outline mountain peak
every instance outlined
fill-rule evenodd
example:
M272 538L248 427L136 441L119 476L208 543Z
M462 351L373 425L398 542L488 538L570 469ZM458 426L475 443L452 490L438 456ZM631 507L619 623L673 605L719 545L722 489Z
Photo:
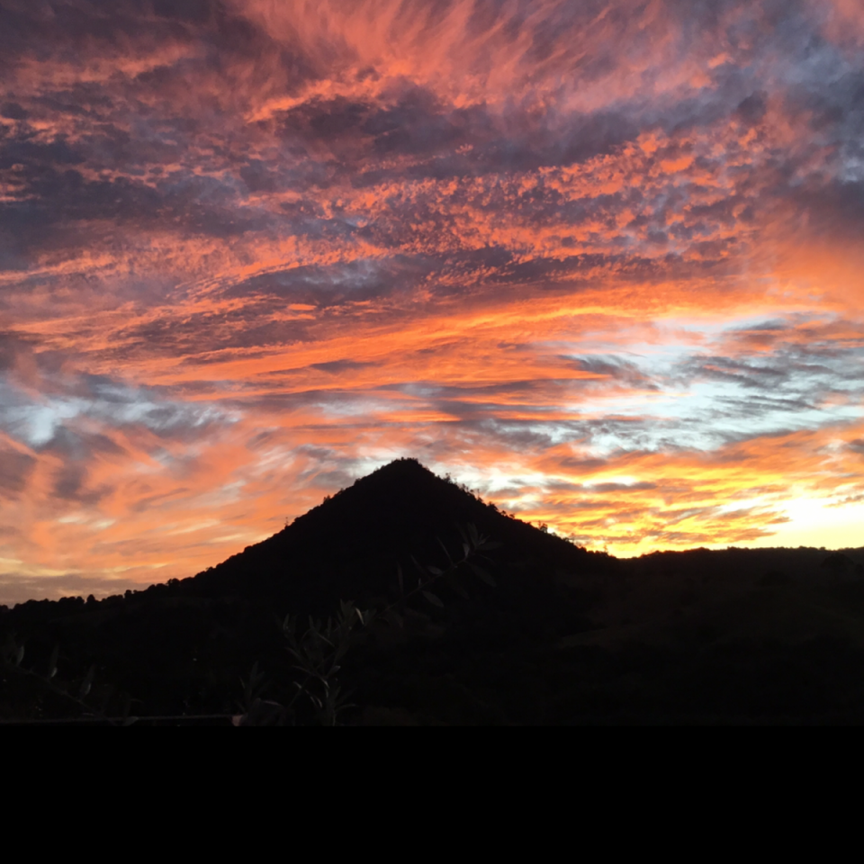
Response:
M583 567L588 560L586 551L506 515L450 480L439 477L413 458L402 458L377 469L298 518L284 530L193 579L196 593L269 596L282 611L326 611L343 599L358 600L390 594L398 565L408 576L416 567L415 561L446 568L448 553L461 558L462 532L470 525L507 548L508 568L521 561L532 561L533 573L558 566L571 571Z
M367 477L384 474L398 474L408 476L422 474L432 476L436 476L417 459L413 457L401 457L390 462L378 469L372 472Z
M429 484L447 483L416 459L405 457L390 462L356 481L351 488L359 487L365 491L390 489L391 493L405 486L414 487L418 484L425 487Z
M360 485L365 487L384 484L392 485L421 483L422 484L448 482L434 473L415 458L403 457L392 461L356 481L354 485Z

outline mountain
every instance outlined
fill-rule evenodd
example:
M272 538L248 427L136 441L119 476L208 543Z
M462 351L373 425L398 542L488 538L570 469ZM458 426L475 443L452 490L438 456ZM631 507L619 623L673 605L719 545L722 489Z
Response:
M346 599L364 609L396 606L402 618L360 629L338 675L359 707L345 714L346 722L367 724L806 723L864 723L864 550L770 549L659 553L628 561L585 550L501 512L454 482L437 477L414 460L398 460L363 478L299 518L281 532L199 575L97 602L80 598L26 603L0 614L0 644L6 644L7 667L0 690L0 718L66 717L80 709L13 667L17 645L27 648L24 668L45 675L54 646L59 644L58 677L78 686L93 668L93 693L114 713L127 695L138 715L226 715L238 711L251 679L266 678L270 700L291 705L298 674L280 625L288 612L299 616L301 631L309 615L328 616ZM432 579L427 594L414 591L420 579ZM470 562L453 567L468 548ZM292 713L298 723L312 715Z
M498 587L493 589L462 567L456 587L436 586L436 595L447 606L441 611L422 599L408 610L411 636L422 636L428 623L433 631L447 616L471 614L505 627L584 629L588 598L580 587L559 582L555 574L604 573L617 563L608 555L591 553L504 514L451 481L439 478L415 460L403 459L387 465L325 501L270 538L193 577L102 600L29 601L0 616L0 634L15 632L35 665L46 665L54 644L60 644L65 667L82 671L95 662L114 686L141 701L150 713L236 711L237 683L256 662L273 676L290 682L293 672L279 625L287 614L331 615L345 599L364 607L389 603L398 596L400 569L404 591L412 591L427 566L447 568L449 557L460 558L464 536L473 531L501 545L481 561Z
M420 574L414 561L446 568L449 556L460 554L463 533L471 525L506 549L495 565L508 576L539 590L557 570L583 573L608 571L614 567L614 559L602 553L592 553L505 514L453 482L438 477L414 459L399 459L358 481L299 518L281 532L195 577L187 589L194 596L215 597L234 595L266 598L284 610L323 613L334 610L340 600L350 599L361 603L392 595L397 587L397 568L401 566L406 579L415 580Z

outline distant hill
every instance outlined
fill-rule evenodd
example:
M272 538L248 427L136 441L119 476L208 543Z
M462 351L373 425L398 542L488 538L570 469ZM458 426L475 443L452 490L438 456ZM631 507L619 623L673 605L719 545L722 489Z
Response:
M328 615L344 600L381 609L462 554L464 538L472 531L494 540L497 548L480 554L488 581L463 566L435 586L436 604L418 594L404 609L403 628L374 625L345 658L343 676L359 707L347 716L352 723L864 723L864 550L770 549L659 553L628 561L588 551L503 513L465 489L408 459L391 463L333 496L269 539L196 576L97 602L78 598L24 603L0 615L0 641L26 647L26 668L47 669L53 647L59 644L59 677L77 681L93 666L96 696L115 707L127 693L140 715L235 713L254 663L270 684L270 699L290 701L297 674L279 626L286 613ZM0 717L68 717L75 707L12 671L0 686Z

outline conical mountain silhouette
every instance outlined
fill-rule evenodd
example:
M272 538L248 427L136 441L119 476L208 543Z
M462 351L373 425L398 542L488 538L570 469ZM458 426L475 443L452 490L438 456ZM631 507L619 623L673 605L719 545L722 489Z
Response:
M284 530L194 578L186 587L198 596L222 597L233 594L267 600L292 611L326 612L344 598L363 603L393 593L398 566L403 568L406 580L416 579L417 571L414 561L446 567L448 551L455 557L461 553L462 531L473 524L480 533L501 544L499 565L512 574L525 569L524 577L542 580L543 571L563 570L577 572L602 566L607 556L598 556L504 514L448 480L440 478L413 459L399 459L361 479L296 520Z
M357 482L299 518L281 532L197 576L86 604L81 598L23 604L0 617L0 644L8 632L27 643L27 657L42 669L56 644L62 646L65 670L85 670L95 662L111 684L135 697L147 715L234 710L240 679L247 680L255 663L275 686L291 689L296 673L280 626L286 614L329 616L345 599L363 608L383 606L399 598L397 567L401 565L406 593L417 585L417 564L447 567L447 549L455 559L462 556L462 530L470 533L469 526L499 544L483 563L498 585L492 589L466 567L459 569L459 592L442 584L434 587L445 607L438 609L416 594L402 610L406 621L399 645L379 656L373 640L365 650L346 659L346 671L365 698L391 700L404 681L400 664L414 652L446 648L456 658L497 646L488 661L498 675L500 650L519 652L552 634L583 629L588 592L555 575L579 574L616 564L615 560L593 554L503 514L455 484L434 475L413 459L395 461ZM446 630L451 636L439 641L435 634ZM366 681L359 671L367 670L375 681Z
M0 709L36 717L68 716L68 703L47 701L44 690L28 688L61 646L60 677L77 684L95 667L104 693L130 693L141 715L233 714L240 694L258 669L269 682L268 698L294 705L298 672L281 626L285 613L299 613L298 628L306 628L306 614L328 616L343 599L380 610L399 597L397 567L401 567L406 592L414 587L422 566L447 567L447 553L460 558L468 526L499 544L483 563L498 585L492 588L464 565L433 586L442 606L417 592L399 607L394 627L385 615L363 631L339 664L357 709L350 722L501 723L864 722L864 550L770 549L657 553L629 561L589 552L508 516L413 460L398 460L369 475L301 517L283 531L197 576L96 602L79 598L26 603L0 613L0 645L25 644L29 675L0 679Z

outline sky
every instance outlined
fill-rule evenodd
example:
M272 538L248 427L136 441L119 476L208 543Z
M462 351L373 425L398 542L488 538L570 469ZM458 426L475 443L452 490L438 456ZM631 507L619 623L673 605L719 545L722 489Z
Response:
M104 595L197 572L276 532L322 499L396 457L413 456L511 512L589 547L623 555L700 546L864 546L864 5L861 0L11 0L0 0L0 603L73 594Z

